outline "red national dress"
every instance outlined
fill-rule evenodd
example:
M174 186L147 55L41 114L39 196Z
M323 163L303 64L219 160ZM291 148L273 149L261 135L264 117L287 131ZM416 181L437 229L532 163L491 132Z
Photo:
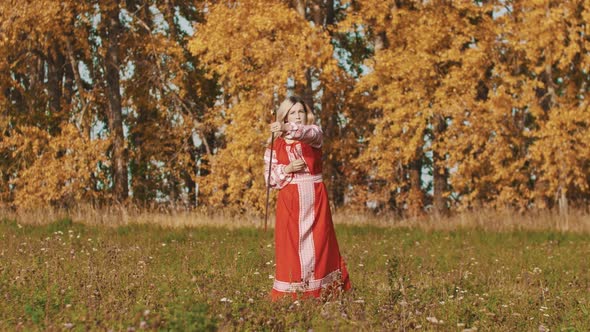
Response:
M276 211L275 236L275 258L276 264L275 277L271 294L273 301L290 294L295 299L299 293L304 297L319 297L324 289L337 286L347 291L351 286L344 261L340 254L332 220L326 188L322 180L322 131L317 125L301 125L290 123L291 130L286 133L285 137L294 142L289 144L282 138L277 138L273 145L273 157L270 165L271 169L270 184L271 188L279 189ZM295 159L304 159L306 166L304 170L296 173L285 173L284 168ZM265 157L266 174L267 174L270 160L270 149L266 149Z

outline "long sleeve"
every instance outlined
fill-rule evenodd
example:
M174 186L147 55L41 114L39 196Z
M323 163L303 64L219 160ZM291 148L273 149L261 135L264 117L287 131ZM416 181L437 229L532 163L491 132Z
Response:
M267 148L264 155L265 167L265 173L264 177L268 187L269 186L275 189L280 189L286 186L293 179L293 174L287 173L285 171L286 164L279 164L276 158L276 151L273 151L272 162L271 161L271 149ZM269 167L271 167L270 180L270 184L268 181Z
M290 139L297 140L307 144L315 148L321 148L323 140L323 133L319 126L315 125L302 125L293 123L289 123L290 129L285 133L285 138Z

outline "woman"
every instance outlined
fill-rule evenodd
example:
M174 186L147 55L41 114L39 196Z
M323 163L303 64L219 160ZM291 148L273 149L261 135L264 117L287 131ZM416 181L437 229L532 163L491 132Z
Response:
M273 152L270 161L271 151L269 147L265 152L266 179L270 168L270 186L279 190L276 212L275 235L275 258L276 264L275 277L271 294L273 301L290 294L294 299L298 295L319 297L324 289L340 288L347 290L351 288L348 273L340 253L334 230L326 188L322 180L322 130L314 123L314 117L310 109L300 97L292 96L283 101L277 112L277 121L270 125L271 132L276 138L272 146Z

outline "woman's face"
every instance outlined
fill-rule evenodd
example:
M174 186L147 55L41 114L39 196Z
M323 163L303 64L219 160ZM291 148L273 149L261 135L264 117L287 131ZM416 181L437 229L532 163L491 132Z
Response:
M291 108L288 113L286 118L286 122L291 122L297 124L305 124L306 122L306 115L304 107L301 103L297 103L292 107Z

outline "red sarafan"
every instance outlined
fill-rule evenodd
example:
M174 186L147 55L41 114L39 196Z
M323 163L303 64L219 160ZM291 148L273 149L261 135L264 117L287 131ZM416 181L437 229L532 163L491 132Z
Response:
M275 258L276 264L275 277L271 294L272 299L276 300L284 296L301 297L319 297L324 294L336 290L349 290L351 285L346 267L340 252L333 224L326 187L322 180L322 130L316 125L308 125L289 123L286 134L276 139L272 147L273 151L271 160L270 147L265 154L266 175L270 167L270 187L279 190L276 211L275 236ZM284 169L293 161L302 159L305 163L304 170L290 173Z

